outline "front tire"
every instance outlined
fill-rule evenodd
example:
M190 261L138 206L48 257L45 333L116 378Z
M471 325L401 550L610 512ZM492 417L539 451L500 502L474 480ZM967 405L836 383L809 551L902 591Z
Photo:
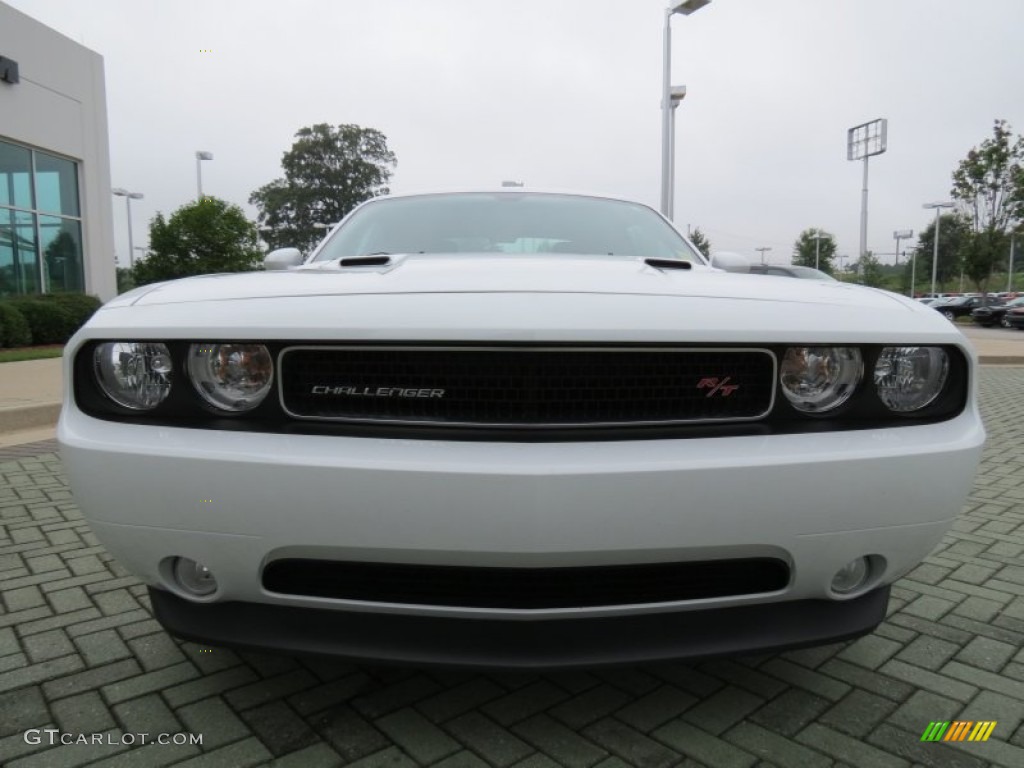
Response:
M1008 329L1012 327L1008 321L1005 317L1004 317L1000 319L999 323L1001 327L1006 328Z
M948 320L952 322L955 320L955 314L951 311L947 310L942 312L943 316Z

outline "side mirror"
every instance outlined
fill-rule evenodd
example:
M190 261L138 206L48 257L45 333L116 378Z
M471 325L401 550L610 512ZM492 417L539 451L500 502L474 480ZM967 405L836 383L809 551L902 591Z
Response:
M728 272L739 273L748 273L750 269L751 261L740 254L729 252L714 252L711 257L711 266Z
M264 260L264 266L267 271L276 271L285 270L302 265L304 258L300 250L296 248L281 248L274 250L267 254Z

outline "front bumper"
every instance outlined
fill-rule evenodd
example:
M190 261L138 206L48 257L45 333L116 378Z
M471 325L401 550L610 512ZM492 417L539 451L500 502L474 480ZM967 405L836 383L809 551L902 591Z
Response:
M644 614L607 619L563 619L532 623L510 623L506 621L345 612L244 603L196 604L162 590L150 589L154 614L173 635L219 646L278 650L290 653L338 656L402 664L500 668L558 668L634 663L768 651L842 641L870 632L885 616L889 593L888 585L851 601L802 600L776 605L765 604L673 614Z
M918 563L937 544L964 502L979 460L985 433L973 404L957 418L941 423L885 429L790 435L577 443L486 443L266 434L141 426L96 420L65 404L57 433L75 497L98 537L121 562L151 586L175 590L166 568L167 558L184 556L213 569L220 589L210 600L369 612L527 621L700 610L766 602L839 599L829 590L834 573L853 558L875 554L884 565L869 586L890 583ZM528 610L364 602L278 594L264 590L259 574L269 561L290 558L459 566L548 567L651 563L760 557L779 558L790 564L790 584L769 593L657 604Z

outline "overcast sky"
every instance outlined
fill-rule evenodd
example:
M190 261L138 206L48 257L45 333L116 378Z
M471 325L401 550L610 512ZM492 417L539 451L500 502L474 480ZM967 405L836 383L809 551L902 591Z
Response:
M147 242L147 221L158 211L169 213L196 195L194 152L207 149L216 157L203 165L203 191L239 204L255 219L247 200L251 191L281 175L280 160L298 128L316 123L353 123L382 130L398 159L391 190L497 186L504 179L524 180L529 187L594 191L659 205L663 0L10 0L4 1L104 56L113 184L146 194L133 205L137 244ZM991 135L992 120L1005 117L1019 134L1024 128L1024 2L1018 0L715 0L697 13L673 18L673 83L688 86L688 96L677 112L676 223L703 228L715 248L756 256L755 247L770 246L769 261L787 263L800 230L819 226L837 235L839 252L855 258L858 251L862 165L846 160L846 129L878 117L888 118L889 150L870 161L869 249L892 254L894 229L920 230L931 218L921 203L948 198L951 172L966 152ZM114 206L117 254L127 253L124 207Z

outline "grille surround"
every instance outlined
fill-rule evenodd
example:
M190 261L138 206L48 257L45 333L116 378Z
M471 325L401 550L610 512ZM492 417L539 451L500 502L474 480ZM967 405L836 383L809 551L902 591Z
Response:
M586 428L619 428L759 422L770 415L775 407L778 385L778 359L774 350L762 347L636 345L632 346L550 346L496 346L314 344L286 345L277 355L277 388L280 407L287 416L297 420L386 426L493 428L520 430L546 430ZM689 357L717 355L730 362L738 362L742 355L748 355L747 365L756 357L765 370L752 385L760 388L758 407L753 411L738 415L667 418L571 420L480 420L420 417L406 418L392 416L342 415L304 412L296 409L287 399L297 395L287 391L292 371L287 358L290 354L303 352L330 353L363 353L460 354L534 355L535 361L547 355L678 356L673 362ZM413 388L427 385L387 383L397 388L404 385ZM720 373L721 369L712 368L705 373ZM714 404L721 404L726 399L719 396ZM358 396L349 396L358 401Z
M261 573L261 585L275 594L389 604L453 608L509 610L548 610L666 604L695 600L737 597L780 592L789 586L792 575L788 562L775 557L752 557L715 560L562 567L506 567L427 565L322 560L307 558L286 558L269 562Z

